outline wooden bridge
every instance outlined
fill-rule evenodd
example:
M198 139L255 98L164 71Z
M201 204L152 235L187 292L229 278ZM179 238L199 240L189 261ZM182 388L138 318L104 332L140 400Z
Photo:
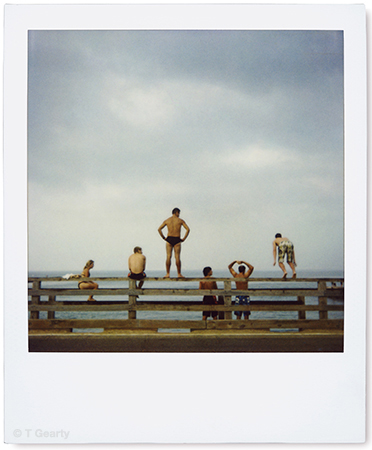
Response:
M123 287L101 288L97 290L80 290L76 288L66 287L66 280L62 278L29 278L29 351L34 352L343 352L344 304L343 278L308 278L284 281L271 278L250 278L248 290L237 290L232 288L235 278L211 278L224 287L216 290L201 290L193 288L177 288L177 283L198 283L202 278L169 278L146 278L142 289L136 289L135 281L127 278L88 278L103 284L123 285ZM181 317L185 313L200 313L200 319L159 319L155 316L164 311L176 313ZM242 306L234 305L235 295L250 295L250 305ZM204 305L201 298L205 295L213 295L219 298L219 305ZM252 311L250 320L236 320L233 311ZM202 311L218 311L218 320L202 320ZM152 319L137 319L138 312L152 312ZM66 318L66 313L71 316L89 312L88 318ZM104 318L109 313L118 314L121 318ZM92 294L96 298L95 302L85 300ZM161 300L145 300L146 296L158 298ZM164 285L156 289L150 286L160 284ZM63 300L67 296L78 300ZM174 297L182 297L186 300L175 300ZM173 286L164 288L165 283Z

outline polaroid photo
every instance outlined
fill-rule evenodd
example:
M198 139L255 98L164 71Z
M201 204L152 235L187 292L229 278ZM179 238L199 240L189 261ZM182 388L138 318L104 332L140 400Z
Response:
M362 443L365 438L367 146L366 105L366 14L364 5L154 4L98 5L60 5L5 5L4 50L4 234L5 442L13 444L56 444L117 443L133 444Z

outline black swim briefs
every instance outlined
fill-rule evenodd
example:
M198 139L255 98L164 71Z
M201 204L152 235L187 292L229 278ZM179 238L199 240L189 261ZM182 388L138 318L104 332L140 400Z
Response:
M166 239L167 242L171 245L172 245L172 247L181 242L181 238L179 237L168 236Z
M128 277L134 280L143 280L141 279L146 278L146 276L145 272L139 273L138 274L130 272L128 275Z

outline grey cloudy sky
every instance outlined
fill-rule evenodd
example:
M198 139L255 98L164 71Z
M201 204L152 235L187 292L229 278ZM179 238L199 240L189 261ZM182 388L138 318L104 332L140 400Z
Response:
M29 31L28 127L29 251L29 270L80 271L88 259L95 259L97 270L126 270L128 257L134 246L141 245L148 261L148 270L164 269L165 247L156 230L176 205L192 231L182 250L183 269L187 271L210 265L216 269L224 269L233 259L243 259L253 264L258 271L272 269L272 243L275 233L280 232L294 241L299 273L303 269L343 269L343 36L338 31Z

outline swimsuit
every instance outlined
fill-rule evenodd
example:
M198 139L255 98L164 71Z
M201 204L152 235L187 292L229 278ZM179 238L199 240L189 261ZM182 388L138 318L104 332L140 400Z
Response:
M293 258L294 248L293 243L289 241L282 241L278 246L278 262L280 263L284 262L284 258L286 254L287 256L287 263L292 262L293 262Z
M91 284L94 283L88 280L84 280L86 281L80 281L78 284L78 288L80 288L80 285L83 283L87 283ZM83 272L82 273L80 276L82 277L86 277ZM90 273L88 271L88 275L87 277L90 277Z
M215 305L217 304L216 297L214 296L204 296L203 299L203 304L208 305ZM218 314L217 311L203 311L203 316L208 317L210 317L212 314L212 317L217 317Z
M134 280L141 280L146 277L146 276L145 272L139 273L138 274L130 272L128 275L128 277Z
M80 281L78 284L79 289L81 287L79 286L83 283L93 284L93 282L89 281L85 280L87 281Z
M236 296L235 305L248 305L250 302L250 297L248 296ZM243 312L243 311L235 311L234 314L240 318ZM247 317L252 313L249 311L244 311L244 316Z
M173 247L179 243L181 242L181 238L179 237L168 236L165 240Z

